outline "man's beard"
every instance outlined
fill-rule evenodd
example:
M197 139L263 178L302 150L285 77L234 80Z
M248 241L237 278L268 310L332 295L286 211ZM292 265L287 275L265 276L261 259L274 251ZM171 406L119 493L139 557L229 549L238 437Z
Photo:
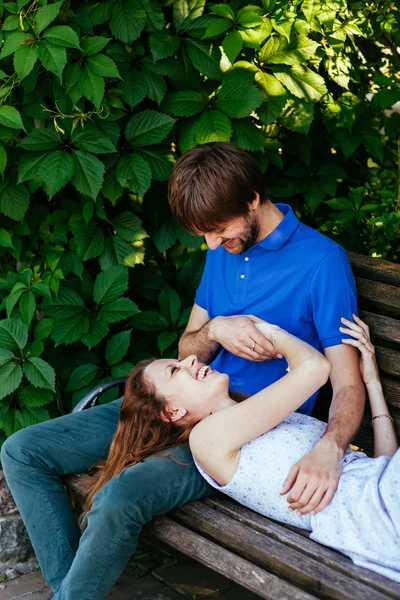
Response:
M253 218L249 217L245 222L243 231L240 234L240 238L236 236L236 243L234 247L230 249L223 247L226 251L232 254L240 254L246 251L256 243L259 233L259 225L256 217L254 216Z

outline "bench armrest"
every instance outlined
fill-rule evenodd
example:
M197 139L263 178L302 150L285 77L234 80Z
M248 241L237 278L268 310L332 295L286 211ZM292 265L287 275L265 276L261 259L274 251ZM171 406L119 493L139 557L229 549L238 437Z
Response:
M94 406L97 404L99 399L103 393L116 386L120 385L125 384L126 377L119 377L106 382L102 383L97 386L83 397L74 408L72 412L78 412Z

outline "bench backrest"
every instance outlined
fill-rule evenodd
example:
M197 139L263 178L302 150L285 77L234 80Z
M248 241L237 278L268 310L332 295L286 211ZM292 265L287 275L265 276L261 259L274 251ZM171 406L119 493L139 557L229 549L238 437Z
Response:
M352 253L348 253L355 277L357 287L360 316L370 327L371 337L375 347L386 399L395 422L398 434L400 434L400 265ZM373 437L369 407L367 405L362 425L354 443L370 452L373 448ZM331 394L327 388L321 392L314 415L321 419L327 420Z

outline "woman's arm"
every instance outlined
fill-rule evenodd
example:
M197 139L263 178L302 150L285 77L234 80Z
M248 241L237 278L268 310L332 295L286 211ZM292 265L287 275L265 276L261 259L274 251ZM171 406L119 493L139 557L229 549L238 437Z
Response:
M240 403L226 409L214 413L196 425L190 436L190 446L196 460L217 482L223 485L231 479L236 470L241 446L276 426L300 406L327 381L330 371L330 363L323 355L308 344L276 326L265 323L257 323L256 326L265 337L275 343L277 352L286 357L290 367L290 372L278 381Z
M370 341L370 334L368 326L357 316L353 315L355 323L343 318L342 321L348 328L340 327L341 332L352 336L354 339L346 339L342 340L343 343L357 347L360 352L360 369L367 390L371 408L374 432L374 456L377 457L382 455L389 456L393 456L399 447L393 421L390 416L388 407L384 397L375 356L375 351L374 347Z

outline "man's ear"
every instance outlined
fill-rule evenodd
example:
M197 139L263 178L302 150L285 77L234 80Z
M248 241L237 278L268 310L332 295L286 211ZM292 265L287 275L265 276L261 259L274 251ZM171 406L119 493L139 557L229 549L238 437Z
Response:
M253 200L248 204L249 210L254 210L258 208L260 204L260 197L258 192L254 191L254 195L255 193Z
M161 419L165 422L176 422L183 418L186 414L187 410L183 408L179 408L181 409L173 409L169 411L165 410L164 409L161 413Z

